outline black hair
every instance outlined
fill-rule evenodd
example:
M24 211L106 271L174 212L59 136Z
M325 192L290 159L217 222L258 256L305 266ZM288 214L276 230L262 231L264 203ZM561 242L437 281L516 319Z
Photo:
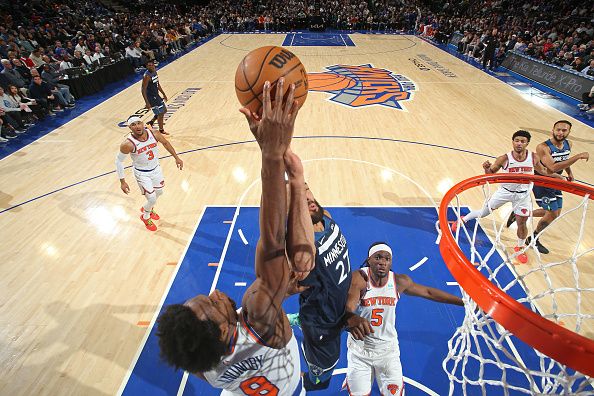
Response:
M390 245L386 242L382 241L376 241L378 242L374 242L369 246L368 251L373 247L377 245L383 244L388 246ZM369 265L368 261L368 257L367 257L362 264L360 268L368 267Z
M531 136L529 132L525 130L518 130L513 134L512 139L513 140L517 137L526 137L529 143L531 139Z
M557 124L562 123L568 124L570 128L568 129L571 129L572 125L572 123L570 121L566 120L560 120L556 122L555 123L553 127L554 128L555 128Z
M200 320L190 307L179 304L175 304L167 307L165 311L158 319L157 335L159 342L161 357L165 362L176 369L181 368L191 373L208 371L215 367L227 350L227 345L220 340L221 333L217 324L211 320Z

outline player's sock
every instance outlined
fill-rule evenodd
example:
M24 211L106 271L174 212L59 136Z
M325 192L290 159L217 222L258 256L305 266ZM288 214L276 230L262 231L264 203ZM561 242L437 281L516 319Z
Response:
M525 243L526 239L522 239L518 238L518 241L517 246L521 247L525 245Z

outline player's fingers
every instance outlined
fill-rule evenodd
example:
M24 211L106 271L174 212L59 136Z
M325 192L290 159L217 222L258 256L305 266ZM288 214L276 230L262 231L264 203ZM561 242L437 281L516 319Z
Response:
M284 88L284 81L285 83L284 77L280 77L282 78L279 78L276 85L275 106L274 110L276 115L281 115L283 111L282 101L284 94L285 89Z
M270 93L271 89L269 81L266 81L263 88L263 113L262 117L270 117L272 114L271 100Z
M288 117L291 112L291 110L293 103L295 89L295 85L294 84L290 84L287 100L285 104L285 107L283 117L284 118Z
M370 334L374 332L372 327L371 327L369 322L367 321L364 322L365 335L366 335Z
M300 110L299 101L297 100L293 100L293 101L290 112L291 121L293 124L297 116L298 111Z

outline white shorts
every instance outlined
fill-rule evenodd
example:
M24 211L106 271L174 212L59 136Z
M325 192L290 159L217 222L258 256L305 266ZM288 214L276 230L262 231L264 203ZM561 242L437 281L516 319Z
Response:
M155 192L155 189L159 189L163 188L164 184L164 180L160 164L156 168L148 172L140 171L134 168L134 175L136 179L142 194Z
M499 187L492 196L488 203L491 210L494 210L500 207L506 203L511 202L512 204L514 214L527 217L529 216L532 210L532 204L530 192L529 190L525 192L515 193Z
M399 355L394 351L386 353L384 349L378 355L378 352L366 350L361 353L354 352L352 347L347 350L347 356L348 364L345 384L350 395L355 396L365 396L371 393L374 377L377 381L381 395L388 396L394 395L396 396L404 396L404 386L402 368Z

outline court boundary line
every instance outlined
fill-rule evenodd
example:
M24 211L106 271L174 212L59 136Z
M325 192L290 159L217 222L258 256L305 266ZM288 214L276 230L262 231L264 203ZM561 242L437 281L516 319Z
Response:
M159 313L172 286L176 278L181 265L194 238L194 236L206 211L209 206L205 205L197 220L192 233L179 259L175 269L171 275L169 282L162 296L158 306L154 313L150 323L133 358L121 383L116 395L122 395L136 365L144 348L156 321Z
M378 141L386 141L394 143L401 143L418 145L449 150L490 158L496 158L496 156L464 149L431 143L401 139L381 137L359 136L333 135L313 135L311 136L294 136L293 139L354 139ZM53 194L98 178L108 175L117 173L113 170L67 185L30 199L1 210L0 215L9 211ZM183 155L191 153L230 146L257 142L253 139L251 140L239 141L203 147L179 152L178 155ZM576 181L589 186L594 186L594 184L575 179ZM171 155L159 157L159 160L165 159L171 157ZM128 169L132 167L131 164L123 169Z

